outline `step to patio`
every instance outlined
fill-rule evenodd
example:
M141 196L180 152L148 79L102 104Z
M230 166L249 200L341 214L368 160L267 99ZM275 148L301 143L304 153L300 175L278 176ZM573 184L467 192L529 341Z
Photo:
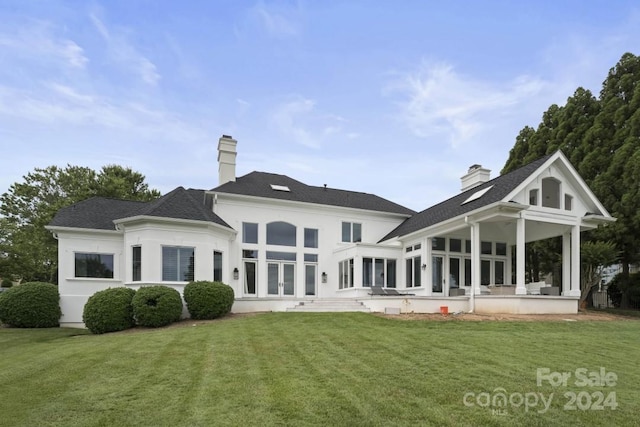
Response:
M287 308L287 312L371 312L368 307L364 306L362 302L350 300L337 300L319 300L305 301L298 303L295 307Z

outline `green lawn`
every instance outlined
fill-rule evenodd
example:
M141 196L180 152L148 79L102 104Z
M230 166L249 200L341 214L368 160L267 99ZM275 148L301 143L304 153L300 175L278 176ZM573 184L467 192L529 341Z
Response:
M269 425L552 425L638 425L640 406L640 320L584 322L531 322L407 321L388 319L364 313L330 313L308 314L276 313L232 318L200 325L99 335L71 329L27 330L0 328L0 426L110 426L143 425L154 426ZM618 375L615 386L593 387L576 385L575 369L598 371L601 367ZM536 368L571 373L567 386L536 385ZM493 397L499 388L514 400L505 407L479 406L477 398ZM618 408L611 410L611 396L603 410L590 409L600 398L613 395ZM569 410L570 393L575 393L583 409ZM542 401L533 407L534 398L541 395L552 403L545 413ZM529 400L530 407L518 406L521 397Z

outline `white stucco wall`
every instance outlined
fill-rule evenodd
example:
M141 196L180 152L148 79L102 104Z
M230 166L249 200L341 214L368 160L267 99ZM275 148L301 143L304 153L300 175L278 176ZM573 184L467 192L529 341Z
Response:
M245 200L219 195L214 211L239 233L236 239L230 243L230 252L228 270L239 269L239 279L229 281L236 292L236 297L267 297L267 268L266 251L296 252L295 297L305 298L304 254L317 254L317 295L313 298L338 296L338 261L350 257L344 253L340 253L342 249L352 250L354 255L366 253L356 247L376 243L405 219L400 215L316 205L294 204L289 202L271 201L265 203L263 199ZM296 226L297 240L295 247L266 245L266 224L277 221L286 222ZM259 251L257 271L258 279L257 295L246 295L243 288L244 267L242 257L242 249ZM342 221L362 224L362 245L342 242ZM258 223L258 244L243 244L242 222ZM319 248L304 248L304 228L318 229ZM392 252L400 265L400 248L392 248ZM323 284L321 278L323 271L327 276L327 282Z

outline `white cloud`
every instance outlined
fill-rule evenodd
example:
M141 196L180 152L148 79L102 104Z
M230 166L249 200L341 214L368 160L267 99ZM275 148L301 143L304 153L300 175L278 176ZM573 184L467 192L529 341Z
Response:
M150 85L156 85L161 78L156 66L153 62L139 52L128 40L125 31L110 31L104 23L94 14L90 14L89 16L95 28L105 41L107 45L110 55L116 63L128 69L139 76L144 82Z
M113 130L147 139L155 138L189 142L206 140L209 136L205 130L188 122L175 113L146 106L139 103L124 101L117 101L100 95L83 93L72 87L56 83L45 83L33 90L20 90L0 85L0 119L9 123L16 120L31 123L64 126L72 125L79 126L91 126L105 130Z
M316 101L299 96L295 97L276 106L271 116L271 121L277 131L288 141L308 147L317 149L331 141L352 139L358 135L354 132L345 132L344 128L349 123L346 119L338 115L319 111L316 105Z
M486 131L496 116L507 115L543 90L546 83L539 79L526 76L520 76L509 82L491 82L472 78L457 73L451 65L445 63L425 64L415 72L406 74L398 81L394 83L392 88L402 93L403 97L400 103L401 118L417 137L428 137L434 135L445 135L454 149L471 140L480 133Z
M305 128L302 122L306 121L315 108L315 102L309 99L299 98L292 101L287 102L277 107L272 117L274 123L280 132L291 139L295 142L313 148L318 148L320 144L319 140L309 131Z
M0 33L0 47L4 48L5 52L10 51L15 55L32 60L41 61L52 58L61 62L67 66L74 68L83 69L89 60L85 55L83 48L72 40L62 37L56 35L53 27L47 23L35 21L30 23L11 34L4 34Z

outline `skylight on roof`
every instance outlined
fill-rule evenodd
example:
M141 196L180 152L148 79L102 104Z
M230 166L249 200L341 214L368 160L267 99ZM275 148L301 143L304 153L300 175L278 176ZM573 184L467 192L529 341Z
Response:
M271 188L276 191L290 192L290 190L288 186L278 185L270 184Z
M490 186L483 189L479 190L466 199L465 201L460 204L462 205L471 202L480 198L484 195L492 188L493 188L493 185Z

